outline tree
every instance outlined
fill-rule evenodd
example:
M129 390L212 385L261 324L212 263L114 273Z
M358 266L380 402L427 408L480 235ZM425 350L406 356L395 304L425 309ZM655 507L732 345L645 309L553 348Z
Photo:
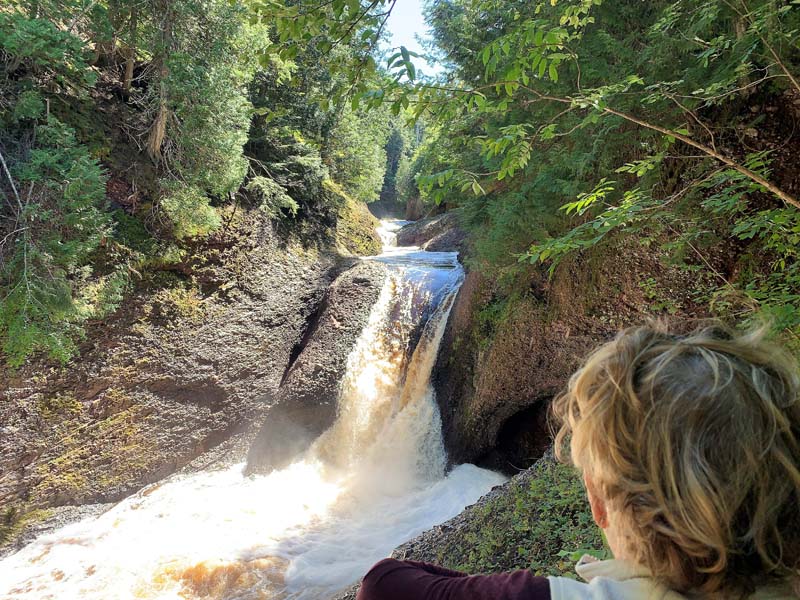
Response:
M798 326L798 266L793 244L799 231L798 201L790 186L791 170L775 160L769 144L745 144L731 132L731 121L746 121L751 97L776 98L797 93L799 11L792 3L767 1L720 1L623 3L593 1L499 3L477 0L452 0L429 4L429 15L438 45L448 50L455 69L442 81L383 91L384 102L411 103L416 114L427 114L448 132L437 138L438 158L422 165L418 181L423 192L439 202L461 199L477 228L477 247L488 257L512 265L516 259L548 263L552 274L560 258L571 252L594 247L613 235L663 231L674 237L703 265L702 247L716 239L733 238L750 244L766 265L735 284L719 273L720 293L743 293L781 326Z
M155 187L145 181L140 184L177 238L203 236L222 222L211 200L225 201L242 183L249 167L243 152L252 113L247 86L269 41L264 26L250 25L242 5L219 0L79 2L56 1L16 2L0 12L0 106L0 192L0 335L4 357L15 367L33 352L42 351L64 362L75 352L82 322L116 308L133 272L139 272L157 245L142 249L129 247L105 201L106 176L101 161L109 150L110 126L98 115L114 113L117 126L135 143L147 148L159 181ZM107 110L118 84L129 110ZM137 77L133 73L138 53L150 61ZM151 227L153 235L171 235L162 228ZM98 73L102 73L103 91L98 90ZM152 211L141 215L142 220L152 219ZM132 161L148 160L143 153Z
M75 131L51 112L50 101L72 92L82 93L93 84L93 74L88 67L88 56L81 39L47 21L29 18L22 13L0 13L0 49L6 58L0 71L0 94L7 108L0 116L0 189L3 201L0 210L0 337L3 341L2 350L11 365L18 365L33 351L47 351L52 357L64 360L74 351L74 321L80 308L72 294L72 281L87 276L85 269L90 257L109 232L109 219L103 211L105 178L99 165L76 139Z
M370 202L378 199L387 164L385 145L388 138L391 118L387 110L353 111L348 105L342 109L341 118L332 131L323 150L323 157L329 165L332 178L341 184L348 193L358 200Z
M386 160L386 166L384 179L380 194L380 201L391 203L396 203L398 198L397 189L397 175L403 155L405 144L403 137L399 129L395 127L390 134L385 146Z

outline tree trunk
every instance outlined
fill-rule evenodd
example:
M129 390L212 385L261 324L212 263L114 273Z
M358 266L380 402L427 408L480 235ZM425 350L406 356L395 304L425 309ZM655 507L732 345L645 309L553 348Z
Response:
M161 27L161 42L159 51L154 58L153 64L157 65L159 93L157 113L148 133L147 151L152 160L157 164L163 159L162 147L167 136L167 126L170 115L168 104L168 91L165 82L169 72L167 65L167 58L173 47L173 24L174 14L168 1L164 0L156 3L156 15L160 12L163 16ZM164 9L159 12L158 8Z
M167 104L167 95L163 79L166 75L166 68L162 66L161 73L162 81L160 84L160 101L158 111L149 131L147 145L147 151L152 160L157 164L162 160L162 147L166 134L166 128L169 117L169 110Z
M129 33L130 37L126 54L126 60L123 78L123 90L128 93L131 88L135 64L137 41L138 10L135 4L131 9L129 27L130 25Z

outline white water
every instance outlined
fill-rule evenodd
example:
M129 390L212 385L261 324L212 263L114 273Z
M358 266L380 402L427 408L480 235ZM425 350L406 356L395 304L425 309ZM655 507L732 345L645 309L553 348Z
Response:
M0 598L36 600L106 599L326 599L357 580L374 562L388 555L394 547L436 524L449 519L504 479L499 474L464 464L446 474L438 409L428 380L450 307L464 274L454 253L432 253L413 248L395 248L393 234L403 222L383 222L380 232L386 246L382 255L369 258L387 263L391 274L351 355L341 393L339 417L333 427L319 438L304 458L284 470L265 476L243 477L241 464L225 470L173 477L125 500L99 517L76 523L39 539L0 563ZM416 351L407 352L415 324L425 323Z

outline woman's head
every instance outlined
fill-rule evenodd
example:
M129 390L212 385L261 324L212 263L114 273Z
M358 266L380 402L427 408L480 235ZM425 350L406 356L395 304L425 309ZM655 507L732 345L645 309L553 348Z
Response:
M628 329L592 354L583 367L572 376L567 391L554 402L554 413L561 423L556 442L557 451L563 455L567 439L572 461L583 471L614 517L615 527L627 540L623 555L642 564L675 589L735 597L774 580L795 578L800 567L800 378L796 364L786 352L764 340L760 333L740 335L716 324L685 335L672 333L664 326L654 325Z

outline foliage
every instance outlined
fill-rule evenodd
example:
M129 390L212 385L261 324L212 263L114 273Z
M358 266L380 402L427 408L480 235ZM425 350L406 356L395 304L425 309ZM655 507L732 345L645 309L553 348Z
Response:
M0 13L0 51L6 59L0 75L0 94L6 107L0 117L0 155L3 159L0 188L2 195L0 235L0 336L3 352L12 366L17 366L33 351L44 351L54 359L65 360L74 352L75 323L79 318L72 292L73 280L91 275L90 256L100 245L108 231L109 221L103 210L105 177L99 165L77 141L74 130L49 112L49 100L39 89L47 85L55 97L68 92L81 93L93 83L94 75L88 68L82 44L75 36L59 30L50 23L30 20L18 13Z
M201 189L195 186L175 186L171 187L161 201L161 207L173 223L175 237L180 239L204 236L220 227L221 223L220 217L214 208L209 205L208 200Z
M778 104L774 118L787 118L791 98L800 93L797 76L800 11L794 3L765 0L608 3L600 0L518 1L500 4L487 0L444 0L428 4L428 18L437 44L451 68L440 80L401 85L403 67L395 69L398 84L362 94L365 102L405 107L430 121L428 135L410 169L422 195L430 201L463 207L476 240L475 264L509 273L526 273L527 265L545 263L553 275L561 258L631 234L655 238L689 269L707 268L706 250L722 239L737 243L741 263L751 265L736 278L719 274L720 292L745 294L753 307L770 316L778 328L799 328L797 261L793 244L799 204L791 189L791 166L770 164L775 141L762 116L751 118L751 105ZM415 189L405 184L406 193L413 198Z
M304 141L301 136L294 135L282 128L273 128L257 120L252 130L247 148L248 154L254 158L251 168L251 179L245 187L250 197L270 217L281 217L284 209L293 217L304 220L317 211L329 208L328 196L324 192L323 184L329 177L329 172L323 162L318 150Z
M173 327L173 322L179 318L190 322L201 323L205 313L203 301L195 287L178 286L160 290L153 294L148 309L152 317L163 319L167 328Z
M406 144L401 130L396 127L390 133L385 145L386 161L385 173L381 189L380 200L392 203L397 202L397 190L398 186L397 181L398 172L406 153L404 151Z
M384 180L387 162L385 146L389 136L390 118L387 110L355 111L345 105L339 121L332 130L324 151L325 159L329 166L332 178L343 186L346 192L359 200L366 202L377 200Z
M218 220L207 200L203 203L200 196L224 197L238 190L247 173L248 164L243 152L250 124L252 108L247 95L247 87L258 66L257 57L269 42L265 28L247 24L240 5L219 0L181 0L177 2L154 2L149 18L161 20L143 42L152 48L153 77L139 101L151 120L147 134L147 149L154 161L163 165L165 176L161 186L169 190L176 179L189 188L175 197L169 194L161 204L174 224L177 237L206 235Z
M293 60L307 53L312 47L319 63L331 77L329 92L321 101L322 108L350 103L354 111L365 94L382 94L381 90L373 91L372 86L384 75L376 59L387 21L399 0L332 0L320 3L316 0L299 0L288 2L263 2L259 0L245 0L255 20L275 26L276 40L269 53L279 55L282 59ZM413 81L417 74L412 60L416 55L405 48L398 48L387 62L403 72L392 79L396 84L404 76ZM394 114L399 114L399 105Z
M106 316L118 306L143 270L168 268L184 259L186 248L222 226L223 205L244 199L255 203L270 217L292 217L292 223L315 219L332 228L343 198L324 189L332 171L351 195L370 200L378 195L386 163L384 146L391 126L385 114L320 106L320 101L347 87L344 75L333 73L319 56L328 51L344 64L360 54L356 44L329 44L332 28L287 60L267 51L271 35L280 36L284 26L254 18L243 2L223 0L113 0L98 3L75 0L15 1L0 10L0 149L8 168L0 171L0 259L0 338L5 361L17 367L30 355L41 350L64 362L75 353L84 322ZM106 173L112 175L106 202ZM327 243L338 243L331 232Z
M342 85L342 78L330 69L330 62L346 62L355 50L347 44L323 52L326 37L322 36L306 45L288 62L274 55L264 57L268 67L258 73L251 85L251 95L256 114L247 147L249 155L254 158L251 168L253 175L274 181L299 206L294 217L302 219L319 210L333 209L338 194L324 194L320 184L329 178L341 185L343 194L360 201L376 201L382 184L387 164L386 142L392 127L404 129L399 120L384 109L369 111L346 104L334 106L328 102L335 89Z
M261 176L256 176L251 178L246 188L250 192L256 194L261 202L260 206L270 217L278 217L282 215L282 209L286 209L291 216L295 216L299 207L296 201L289 196L281 185L275 181Z
M3 59L1 148L10 168L3 176L3 259L10 266L25 246L36 247L37 280L53 303L46 310L22 300L9 266L4 272L4 332L32 320L56 337L34 336L62 358L69 356L78 322L120 302L130 273L150 251L129 245L102 207L103 174L91 155L115 158L107 131L85 116L117 94L126 104L119 128L146 153L110 166L130 172L147 171L141 213L126 215L142 221L146 237L188 239L202 237L220 225L218 206L241 199L240 186L272 217L335 219L336 199L322 185L330 177L355 199L410 198L462 208L475 239L473 263L515 278L544 263L553 273L561 258L630 234L656 239L689 269L706 268L708 249L721 240L736 247L738 264L719 276L720 288L707 297L716 307L729 306L728 297L739 294L782 327L798 328L797 201L788 182L793 176L767 122L784 114L800 90L797 76L798 4L774 0L691 0L612 4L601 0L513 0L436 0L425 9L435 38L431 51L443 58L447 71L435 80L418 75L414 54L401 47L383 51L384 29L397 0L272 2L208 0L79 2L75 0L14 1L0 13ZM75 165L61 192L24 166L57 129ZM26 193L32 179L45 209L35 229L17 227L23 215L13 189ZM749 113L751 106L776 103L776 117ZM42 344L29 342L14 351L17 363ZM59 203L56 198L78 187L87 194ZM59 245L44 241L51 235L63 236ZM166 238L149 248L170 248Z

